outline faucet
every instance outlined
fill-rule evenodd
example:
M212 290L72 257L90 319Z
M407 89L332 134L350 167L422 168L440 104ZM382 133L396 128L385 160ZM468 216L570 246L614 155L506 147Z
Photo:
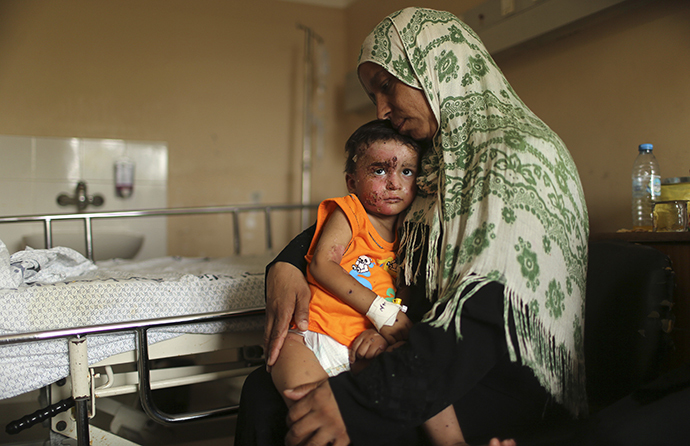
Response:
M85 181L79 181L76 186L74 196L70 196L64 193L60 194L57 198L58 205L63 206L77 205L77 212L83 212L89 205L96 206L101 206L104 202L102 195L98 194L91 196L87 195L87 186Z

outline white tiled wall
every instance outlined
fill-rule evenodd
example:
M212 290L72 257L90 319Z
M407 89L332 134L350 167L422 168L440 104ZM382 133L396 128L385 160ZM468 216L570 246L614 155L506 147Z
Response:
M125 210L163 208L167 207L167 145L163 142L150 142L101 139L26 137L0 135L0 216L76 213L76 206L62 207L57 204L57 196L62 193L73 196L78 180L87 182L87 195L101 194L105 199L104 206L86 208L90 212L114 210ZM94 251L97 255L98 232L124 232L144 234L144 243L136 258L148 258L166 255L167 229L165 217L128 219L94 220ZM128 198L117 197L115 193L114 176L114 162L124 156L135 163L134 193ZM42 223L13 223L0 225L0 238L12 253L23 248L22 236L42 231ZM83 232L83 224L79 222L55 222L54 232Z

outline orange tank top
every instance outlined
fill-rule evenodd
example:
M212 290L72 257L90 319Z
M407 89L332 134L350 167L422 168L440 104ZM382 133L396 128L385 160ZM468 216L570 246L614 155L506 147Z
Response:
M325 222L330 214L338 207L345 213L352 229L353 236L339 264L364 286L384 298L392 298L395 294L395 279L397 272L395 252L397 240L393 243L385 241L374 228L369 219L364 208L355 194L344 197L325 200L319 205L316 232L306 257L308 264L311 263L314 251ZM307 277L312 293L309 318L309 330L329 335L348 348L357 336L372 325L366 317L318 285L307 267Z

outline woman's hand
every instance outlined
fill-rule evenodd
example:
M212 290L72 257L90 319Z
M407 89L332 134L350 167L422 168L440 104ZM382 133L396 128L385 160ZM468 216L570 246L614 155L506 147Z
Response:
M301 271L290 263L278 262L271 266L266 277L266 325L264 333L264 343L267 356L267 368L268 372L278 357L288 331L290 324L293 320L300 330L306 331L308 327L309 305L311 294L307 281Z
M350 348L349 355L349 359L351 364L355 363L358 359L371 359L377 356L386 350L389 344L382 335L372 328L364 331L354 340Z
M412 323L404 312L400 311L396 318L396 322L391 326L386 326L382 327L379 333L385 338L389 345L393 345L401 341L407 340L409 335L409 331L413 324Z
M306 445L313 446L345 446L349 444L350 440L336 401L327 379L319 382L302 385L294 389L284 391L285 396L295 402L289 410L287 418L288 432L285 443L288 446Z

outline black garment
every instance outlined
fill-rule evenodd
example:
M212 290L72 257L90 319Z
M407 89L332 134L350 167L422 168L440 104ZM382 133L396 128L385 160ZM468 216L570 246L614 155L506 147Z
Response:
M357 375L345 372L329 380L353 445L385 445L426 444L417 427L449 405L453 403L466 440L471 443L486 443L491 437L518 438L522 432L535 430L538 424L545 422L544 414L552 408L547 392L540 386L530 369L509 361L503 319L503 285L492 283L481 288L463 307L461 323L462 340L457 340L454 324L446 330L417 322L411 330L408 342L392 352L379 355L369 366ZM237 446L281 444L285 434L285 406L266 372L261 370L252 373L243 388L235 442ZM413 289L409 312L413 321L430 307L428 301ZM296 249L291 244L277 258L294 258ZM514 326L510 335L515 339Z
M305 257L307 253L312 240L315 234L316 228L316 224L315 224L305 230L293 239L278 255L272 262L267 265L266 270L266 276L271 266L278 262L285 262L291 264L300 269L306 276L307 262Z
M279 394L272 381L271 376L263 367L259 367L247 377L243 385L240 401L240 405L235 430L234 446L260 446L283 445L287 432L286 420L287 412L287 407Z
M690 423L687 422L690 405L690 362L667 373L599 412L588 421L580 446L667 446L686 445L690 440Z
M354 445L381 444L408 426L417 426L449 405L454 404L459 422L467 441L471 443L486 443L492 436L515 437L524 429L540 422L548 401L547 393L538 383L531 370L509 360L503 326L503 287L496 282L482 287L465 305L462 312L462 340L457 340L454 324L447 331L422 322L415 324L405 345L391 352L380 355L364 370L357 375L345 373L329 380Z

